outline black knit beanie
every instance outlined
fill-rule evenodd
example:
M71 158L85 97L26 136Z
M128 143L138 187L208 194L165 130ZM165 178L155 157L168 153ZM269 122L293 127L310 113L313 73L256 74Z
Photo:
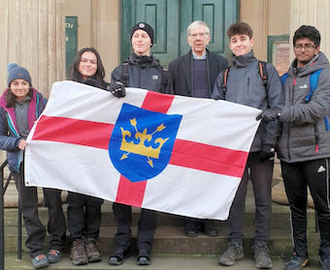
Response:
M140 29L146 32L149 36L151 40L151 43L153 46L154 42L154 31L152 27L147 23L143 22L138 22L140 23L135 24L132 29L131 32L131 40L132 38L132 37L135 31Z

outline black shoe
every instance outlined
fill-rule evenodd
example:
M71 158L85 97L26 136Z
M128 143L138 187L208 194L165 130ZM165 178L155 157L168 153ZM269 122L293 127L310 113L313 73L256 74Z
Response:
M321 267L322 265L323 270L330 270L330 257L323 259L320 260L320 261Z
M186 220L185 227L185 235L189 237L196 237L198 235L198 231L197 222L194 220Z
M125 258L131 257L130 256L130 250L125 250L117 248L114 252L109 258L109 264L112 265L119 265L123 264Z
M204 232L207 236L211 237L215 237L219 235L219 234L215 227L214 228L214 223L212 222L205 222L204 227Z
M304 267L308 266L309 265L309 261L308 258L297 256L299 255L294 254L286 264L285 270L300 270Z
M145 249L140 249L142 250L139 250L137 257L137 265L150 265L151 263L150 253L149 251Z

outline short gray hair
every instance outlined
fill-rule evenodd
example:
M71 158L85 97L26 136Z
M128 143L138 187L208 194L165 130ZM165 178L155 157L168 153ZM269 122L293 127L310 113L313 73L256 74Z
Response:
M187 27L187 37L191 35L190 34L192 30L193 29L199 26L204 26L206 29L206 34L210 36L210 30L207 24L203 21L198 20L193 22Z

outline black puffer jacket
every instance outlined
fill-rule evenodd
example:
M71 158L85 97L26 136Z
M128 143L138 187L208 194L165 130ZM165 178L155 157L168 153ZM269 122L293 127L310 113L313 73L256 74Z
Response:
M157 92L165 93L164 92L168 82L167 75L166 71L164 71L159 62L153 55L149 56L139 56L133 53L132 53L128 60L124 64L119 66L114 69L111 75L111 83L114 83L118 81L123 82L123 77L125 73L123 70L124 69L123 65L128 65L127 68L128 73L127 84L126 86L131 87L141 88Z

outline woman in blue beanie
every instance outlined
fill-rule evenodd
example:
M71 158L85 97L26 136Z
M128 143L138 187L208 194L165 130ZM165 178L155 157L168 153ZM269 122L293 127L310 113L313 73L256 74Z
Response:
M0 149L6 151L10 170L13 174L15 182L19 195L20 203L27 235L26 245L30 252L33 266L37 269L46 267L51 263L55 263L61 261L61 253L64 242L66 230L65 220L62 208L61 191L47 188L43 188L44 194L44 198L49 211L49 217L47 229L50 236L50 249L46 255L44 244L46 233L45 226L41 223L38 212L38 196L36 187L26 187L24 183L24 151L27 145L26 139L34 123L45 108L45 100L42 96L36 89L32 87L30 73L24 68L15 63L8 64L8 87L3 93L0 99Z

